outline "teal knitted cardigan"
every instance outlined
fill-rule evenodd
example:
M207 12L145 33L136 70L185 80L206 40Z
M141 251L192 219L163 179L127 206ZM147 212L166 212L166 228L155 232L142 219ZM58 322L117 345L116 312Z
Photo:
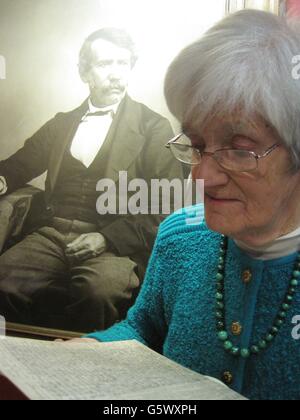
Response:
M251 399L300 399L300 341L292 338L293 317L300 314L300 289L297 293L284 325L268 349L248 359L236 358L226 353L217 337L215 314L216 300L215 278L217 271L221 235L209 230L205 223L198 223L199 214L202 210L200 206L177 212L162 223L150 261L143 286L134 306L128 312L127 319L105 331L90 334L89 337L102 341L137 340L184 366L200 373L221 379L225 371L230 371L233 375L232 389ZM240 348L249 347L264 337L271 327L285 296L298 254L270 261L254 260L237 247L233 240L229 239L226 261L225 284L226 322L228 331L233 322L240 322L243 328L242 334L238 337L229 337L234 344ZM242 280L242 273L249 268L254 276L252 280L247 286Z

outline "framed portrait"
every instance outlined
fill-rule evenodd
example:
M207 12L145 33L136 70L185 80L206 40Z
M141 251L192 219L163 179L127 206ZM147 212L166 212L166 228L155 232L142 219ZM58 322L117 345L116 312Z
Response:
M0 87L1 91L0 102L0 162L15 154L23 146L25 141L30 138L57 114L72 112L82 104L89 97L89 87L81 78L79 72L79 53L85 40L93 33L103 28L114 28L124 30L129 34L134 42L138 58L130 76L128 91L130 98L146 107L171 123L174 133L179 129L176 121L169 112L164 99L163 89L165 74L170 63L183 47L200 37L208 28L225 16L225 0L215 0L211 2L188 0L184 3L180 0L43 0L1 0L0 33L0 68ZM0 253L7 249L5 240L8 233L15 232L15 222L7 217L8 224L0 226ZM29 182L34 186L43 190L45 186L46 173ZM20 207L20 213L14 214L16 222L27 215ZM171 138L166 135L165 144ZM7 209L12 204L5 204ZM15 332L20 327L14 327Z

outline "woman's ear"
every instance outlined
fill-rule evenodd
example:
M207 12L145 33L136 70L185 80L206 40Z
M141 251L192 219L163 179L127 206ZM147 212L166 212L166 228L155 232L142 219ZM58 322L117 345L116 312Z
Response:
M288 175L295 176L299 178L299 183L300 181L300 170L299 166L295 163L290 163L292 164L288 167L287 172Z

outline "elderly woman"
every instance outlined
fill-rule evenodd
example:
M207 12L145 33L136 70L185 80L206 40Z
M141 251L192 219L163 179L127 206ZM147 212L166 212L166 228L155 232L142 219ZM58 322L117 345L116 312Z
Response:
M268 13L256 11L242 11L224 19L210 30L199 40L181 52L169 68L165 89L169 108L182 124L182 133L168 143L177 159L192 166L194 179L205 179L205 223L191 223L191 210L174 214L162 224L141 293L126 320L106 331L92 334L88 337L102 341L108 341L136 339L177 362L200 373L222 379L235 390L252 399L300 399L300 342L292 338L293 317L300 314L300 102L300 81L293 79L292 57L300 53L300 32L286 21Z

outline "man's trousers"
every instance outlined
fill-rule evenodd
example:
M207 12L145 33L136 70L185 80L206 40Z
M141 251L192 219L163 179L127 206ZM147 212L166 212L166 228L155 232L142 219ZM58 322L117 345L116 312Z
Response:
M5 252L0 258L0 313L10 322L19 322L27 324L86 332L105 329L122 319L133 302L133 297L136 293L140 284L139 280L136 274L136 264L127 257L119 257L107 252L97 257L82 261L72 260L65 255L66 246L81 235L97 231L97 226L88 223L55 218L51 227L44 227L29 235L22 241Z

